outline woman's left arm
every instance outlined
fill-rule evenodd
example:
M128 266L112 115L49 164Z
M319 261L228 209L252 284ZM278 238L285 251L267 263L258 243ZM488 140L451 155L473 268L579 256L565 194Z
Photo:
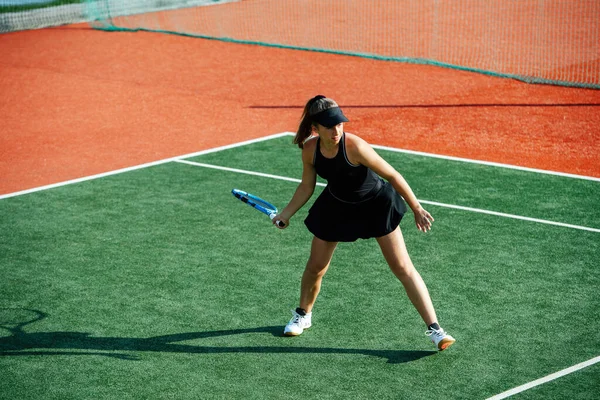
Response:
M423 208L409 185L402 175L378 154L375 151L367 142L357 136L353 136L350 141L346 142L350 144L346 150L353 163L358 163L371 169L381 177L387 180L400 195L404 198L414 214L417 227L421 231L426 232L431 228L431 224L434 220L430 213Z

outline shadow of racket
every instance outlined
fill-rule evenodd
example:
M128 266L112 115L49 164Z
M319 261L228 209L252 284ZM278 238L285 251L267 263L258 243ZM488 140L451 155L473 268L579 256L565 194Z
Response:
M0 328L8 331L14 335L24 334L23 328L28 325L46 318L49 315L39 310L24 308L0 308Z

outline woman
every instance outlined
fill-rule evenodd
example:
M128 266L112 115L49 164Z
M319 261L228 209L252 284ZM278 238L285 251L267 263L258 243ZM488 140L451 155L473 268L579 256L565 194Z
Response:
M427 334L440 351L448 347L456 341L440 327L426 285L412 263L406 248L399 224L406 210L405 200L413 211L417 228L425 233L429 230L434 219L420 204L408 184L401 175L375 152L369 144L357 136L343 131L343 122L349 122L335 101L319 94L307 102L294 141L302 150L303 173L302 180L289 203L273 220L278 229L286 229L292 216L310 199L314 191L317 174L329 183L309 211L305 224L313 236L310 256L302 277L300 303L284 330L285 336L297 336L311 326L312 309L320 290L322 279L328 268L338 242L350 242L360 239L376 238L384 257L392 271L403 285L409 298L428 327Z

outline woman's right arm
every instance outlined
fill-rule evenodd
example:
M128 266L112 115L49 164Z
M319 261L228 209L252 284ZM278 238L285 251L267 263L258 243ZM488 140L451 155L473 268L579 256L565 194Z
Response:
M302 150L302 160L303 164L302 181L298 186L292 198L286 207L273 219L275 226L281 229L285 229L289 225L289 221L294 214L306 204L314 192L314 189L316 185L316 171L313 164L314 151L315 147L315 140L309 140L307 142ZM285 224L282 228L274 222L277 221L281 221Z

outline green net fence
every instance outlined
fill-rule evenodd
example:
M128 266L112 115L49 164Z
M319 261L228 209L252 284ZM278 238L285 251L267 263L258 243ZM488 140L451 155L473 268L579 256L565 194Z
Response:
M77 9L79 20L90 21L94 27L107 30L147 30L238 42L345 54L387 60L438 65L517 79L533 83L546 83L600 89L600 1L595 0L217 0L87 0L81 4L71 4L67 8ZM39 13L53 13L54 7L47 7Z

